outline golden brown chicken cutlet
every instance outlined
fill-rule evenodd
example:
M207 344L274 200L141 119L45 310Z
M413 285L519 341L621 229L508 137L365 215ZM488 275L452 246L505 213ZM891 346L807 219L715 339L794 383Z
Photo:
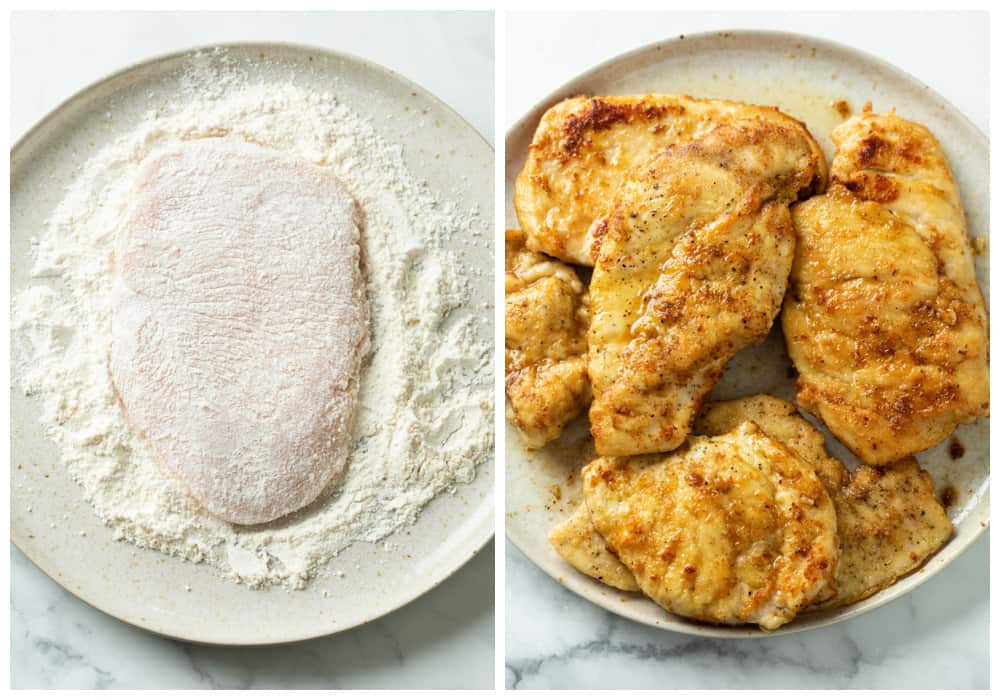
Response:
M517 231L508 231L506 236L505 321L505 351L506 391L512 421L521 433L528 447L537 448L558 437L565 425L585 409L590 400L591 392L587 371L587 345L586 334L589 323L587 293L576 272L569 266L551 258L525 249L523 236Z
M825 422L832 433L868 464L889 464L942 442L958 425L989 414L989 379L987 318L975 271L959 193L939 144L927 128L894 115L863 113L846 121L832 133L837 149L829 192L796 206L792 213L799 240L782 319L788 351L798 371L798 402Z
M542 117L533 138L526 163L516 181L514 201L520 225L525 232L527 247L575 264L592 265L596 256L591 228L594 222L605 217L616 193L632 169L667 148L692 143L724 123L753 120L780 127L806 131L803 125L775 108L720 100L697 99L681 95L646 94L620 96L576 97L562 101L548 110ZM825 187L826 167L819 146L810 137L808 145L818 163L816 189Z
M684 442L697 411L733 354L766 338L785 293L795 240L788 204L812 191L822 169L822 156L814 153L806 130L758 120L722 125L694 143L667 149L632 172L617 193L605 231L600 234L599 251L590 286L592 318L589 335L589 370L594 396L589 415L597 452L606 456L622 456L670 451Z

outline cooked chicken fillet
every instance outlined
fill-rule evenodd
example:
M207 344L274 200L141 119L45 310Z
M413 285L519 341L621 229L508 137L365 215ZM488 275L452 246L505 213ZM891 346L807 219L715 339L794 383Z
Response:
M840 537L842 544L839 567L834 581L835 597L820 604L824 608L844 606L869 597L893 584L899 578L919 568L950 539L954 528L945 510L937 500L932 477L921 468L915 458L907 458L887 467L861 466L848 473L835 497Z
M749 421L732 432L712 438L693 437L685 447L669 455L626 458L600 458L583 469L584 494L594 527L631 571L642 591L665 609L679 615L717 623L734 624L753 623L772 630L792 620L798 611L826 590L838 561L835 507L813 468L793 451L771 438Z
M799 373L798 400L803 407L816 414L864 463L888 464L942 442L958 425L989 414L989 385L987 318L975 273L959 195L938 142L924 126L894 116L864 113L848 120L832 132L837 148L829 193L794 207L793 215L799 241L782 319L789 353Z
M597 451L607 457L671 451L682 443L702 402L734 353L765 338L784 296L795 244L788 204L814 187L822 170L822 157L811 149L812 140L803 127L788 128L760 120L726 125L685 146L669 148L632 172L617 193L605 232L600 235L600 250L590 286L592 321L589 336L589 371L595 397L589 414Z
M564 426L584 409L590 401L591 391L586 366L588 314L587 291L572 268L547 256L524 249L522 234L517 231L506 231L506 289L505 346L506 392L509 401L510 419L520 431L528 447L539 447L559 436Z
M739 120L756 120L779 127L806 131L798 122L774 108L716 100L700 100L684 96L648 94L644 95L570 98L559 103L544 114L535 132L526 163L516 181L514 202L520 224L527 234L527 247L576 264L593 265L595 255L588 231L595 220L604 216L618 189L632 169L668 147L690 143L723 124ZM825 184L825 164L819 147L810 137L807 141L817 163L817 190Z
M910 458L889 467L877 468L862 466L850 473L825 451L823 434L802 417L792 403L767 395L758 395L709 404L695 423L695 433L710 436L727 434L750 420L769 436L787 446L812 465L832 498L836 509L840 554L835 576L817 596L811 607L838 607L860 601L893 584L899 578L915 570L948 541L953 527L936 496L932 477ZM623 590L635 590L634 578L594 529L585 501L567 521L553 529L548 538L560 555L581 572Z
M766 395L755 396L709 404L696 423L695 430L698 434L715 435L728 433L746 420L752 420L767 434L791 448L813 465L833 499L836 508L840 546L840 562L832 583L833 598L817 603L824 607L838 607L862 600L891 585L899 578L918 568L947 542L953 532L946 511L937 500L933 480L914 459L905 459L889 467L877 468L862 466L849 472L825 451L823 434L802 417L791 403Z
M789 402L764 393L735 399L708 403L695 422L693 432L698 435L713 436L729 433L744 422L752 421L771 437L796 451L802 458L811 464L831 495L836 496L847 470L840 461L829 456L825 447L825 438L821 432L801 416L797 408Z
M731 432L747 421L753 421L769 436L795 450L801 457L812 465L830 493L835 495L844 476L844 467L840 462L827 456L823 435L799 415L794 405L775 397L762 394L729 401L710 403L694 423L694 434L714 436ZM584 501L571 517L550 532L549 540L560 555L581 572L622 590L637 590L619 584L623 582L635 585L634 578L593 528L589 512ZM833 595L832 587L827 595Z
M555 550L569 563L583 573L608 585L626 591L638 591L639 587L630 571L623 565L614 552L609 549L607 543L593 527L589 511L584 500L579 506L572 516L550 531L548 538Z

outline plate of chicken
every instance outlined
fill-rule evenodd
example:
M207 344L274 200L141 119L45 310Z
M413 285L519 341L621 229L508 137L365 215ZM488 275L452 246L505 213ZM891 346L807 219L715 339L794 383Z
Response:
M988 141L961 113L917 80L872 56L830 42L797 35L751 31L688 36L639 49L589 71L546 98L507 133L507 226L505 260L506 509L508 538L561 584L609 610L649 625L706 636L746 637L818 627L861 614L904 594L941 570L987 529L989 508Z

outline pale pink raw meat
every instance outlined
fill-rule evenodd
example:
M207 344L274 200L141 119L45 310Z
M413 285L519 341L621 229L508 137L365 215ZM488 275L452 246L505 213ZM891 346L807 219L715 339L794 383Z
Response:
M350 431L363 355L367 346L367 309L361 263L359 214L355 201L328 169L257 146L218 138L183 142L150 156L140 169L131 210L117 237L110 371L130 424L150 443L157 458L208 512L239 525L267 522L308 505L343 470L351 445Z

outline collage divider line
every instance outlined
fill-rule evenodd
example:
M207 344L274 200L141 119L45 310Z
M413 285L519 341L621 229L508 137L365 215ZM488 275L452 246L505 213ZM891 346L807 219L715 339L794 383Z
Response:
M495 558L494 583L494 693L504 692L505 687L505 620L506 589L505 582L505 419L504 358L499 348L504 347L504 241L506 201L505 185L506 85L506 16L501 7L494 12L494 189L494 377L495 390L494 431L495 455L494 511L495 523L494 552Z

